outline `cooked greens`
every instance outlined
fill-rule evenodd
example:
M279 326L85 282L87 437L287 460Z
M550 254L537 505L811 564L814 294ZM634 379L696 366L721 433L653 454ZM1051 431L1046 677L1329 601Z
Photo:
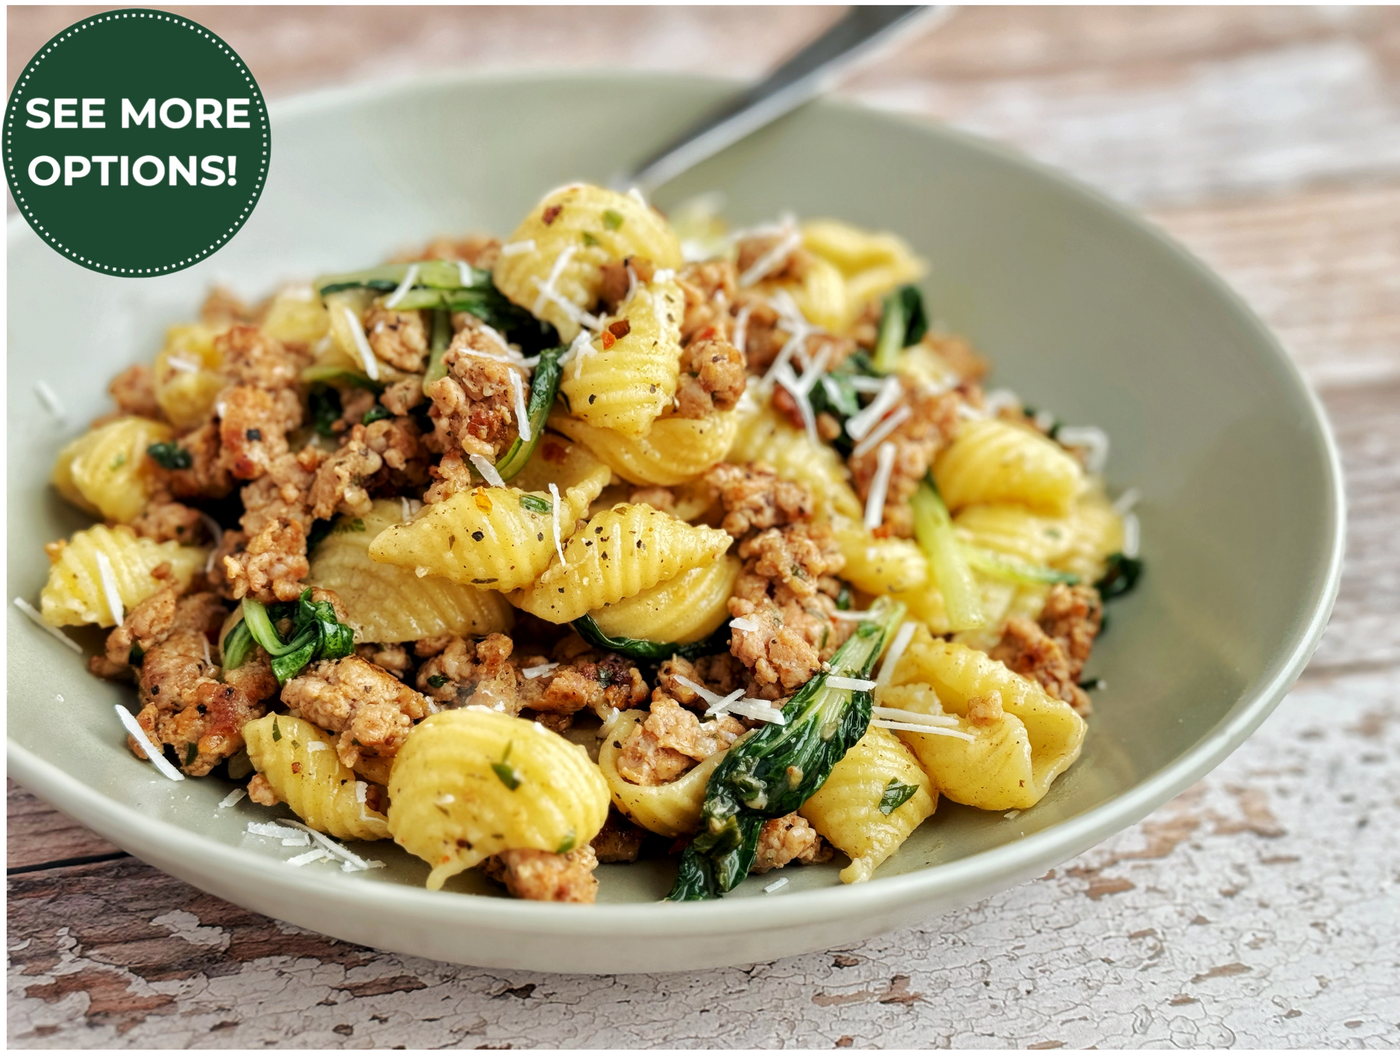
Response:
M894 371L900 353L904 348L920 341L927 332L927 319L921 293L917 288L911 285L906 285L891 293L884 301L874 357L874 366L877 371L887 373Z
M189 469L192 465L193 461L191 453L174 441L163 443L154 443L148 446L146 450L148 455L163 468L170 470Z
M608 637L598 626L591 616L586 615L571 622L580 636L595 646L642 661L661 661L675 656L690 659L719 652L729 647L730 629L726 623L707 638L692 643L664 643L641 639Z
M985 576L1019 584L1052 584L1061 583L1073 585L1081 581L1078 575L1045 567L1030 565L1006 558L985 548L970 544L962 544L963 556L970 567Z
M1127 556L1121 553L1113 553L1107 560L1106 570L1095 585L1104 601L1108 601L1126 595L1137 586L1145 565L1141 559Z
M508 481L524 468L544 431L545 423L556 396L563 369L560 359L566 351L566 347L555 347L540 351L538 363L535 368L526 408L530 429L530 441L524 441L519 437L496 462L495 466L502 479Z
M942 593L950 628L955 632L984 626L986 620L979 588L965 553L966 548L957 538L950 515L931 478L925 477L911 498L916 539L928 560L932 582Z
M731 747L708 781L702 812L702 830L686 848L669 900L701 900L728 892L747 876L755 860L759 835L765 821L794 812L822 786L834 766L868 729L872 702L871 692L829 686L831 677L867 677L887 640L904 616L905 606L884 596L871 606L872 619L864 620L832 658L829 671L812 677L783 707L784 723L771 723L746 736Z
M354 637L352 628L340 623L330 601L311 601L312 589L306 588L297 601L266 606L249 597L242 600L243 619L228 633L223 646L224 668L229 671L242 665L255 642L270 654L273 673L282 685L316 659L334 659L354 654ZM291 620L285 641L277 630L276 623L283 620Z

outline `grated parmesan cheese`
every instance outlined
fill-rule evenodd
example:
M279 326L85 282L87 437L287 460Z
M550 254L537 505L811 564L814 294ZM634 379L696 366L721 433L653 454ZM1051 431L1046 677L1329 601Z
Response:
M884 658L880 671L877 677L877 686L883 686L888 685L899 662L912 639L916 626L910 621L901 626Z
M551 515L552 534L561 565L565 563L564 551L562 545L558 511L560 500L560 495L556 484L552 481L548 487L552 498Z
M517 242L513 242L502 245L499 251L500 256L506 257L533 252L536 248L536 242L532 239L528 239Z
M627 191L627 195L635 200L636 202L644 207L649 207L648 203L639 187L633 186Z
M116 704L115 709L124 727L145 753L156 769L169 779L175 781L182 781L185 776L164 757L163 750L151 741L135 717L124 705Z
M395 309L416 282L419 274L420 267L416 263L409 266L402 281L383 304L386 309Z
M309 752L324 750L330 750L330 745L322 741L313 740L306 743L306 750Z
M101 551L96 551L95 556L98 573L108 607L117 627L122 627L124 620L124 610L111 564L106 554Z
M599 728L596 735L598 739L605 738L612 730L620 718L622 713L621 709L616 708L612 708L607 717L602 723Z
M71 650L81 655L83 650L80 645L60 630L44 621L40 612L24 599L17 597L13 601L14 605L28 618Z
M898 378L891 375L884 380L876 397L867 406L847 420L845 427L848 435L856 442L864 439L884 415L898 403L903 393L903 388Z
M912 410L907 403L901 405L882 422L859 444L852 450L852 456L863 455L880 444L896 429L912 416Z
M1112 505L1113 511L1120 515L1125 515L1135 507L1141 498L1141 491L1134 487L1127 490L1119 496Z
M870 610L834 610L829 613L830 618L837 619L855 621L862 621L874 618L877 614Z
M788 877L782 877L766 885L763 890L765 894L775 892L788 885L790 881Z
M829 676L826 680L826 685L832 688L841 689L847 689L855 691L867 691L874 688L876 683L874 681L843 676Z
M741 354L746 352L747 327L752 310L752 305L746 304L738 312L734 324L732 344Z
M923 725L917 723L879 719L872 719L869 725L904 732L913 732L926 734L947 736L962 739L970 742L975 739L973 735L954 729L938 726Z
M874 531L882 524L889 483L892 475L897 449L893 443L887 441L879 446L877 457L877 467L871 482L864 513L864 526L869 531Z
M995 416L1003 408L1019 409L1022 403L1020 397L1012 390L1005 388L998 388L985 393L983 400L984 411L989 415Z
M847 377L847 381L852 388L859 392L865 393L878 394L884 389L886 380L871 376L852 375Z
M781 725L786 723L782 710L773 707L769 701L745 699L732 702L728 705L727 713L735 713L758 720Z
M1062 446L1084 448L1088 452L1086 466L1089 472L1095 474L1102 473L1108 459L1110 447L1109 437L1101 428L1089 426L1081 427L1071 427L1061 426L1056 433L1055 440Z
M531 438L531 430L524 392L523 383L518 372L512 371L508 374L514 397L514 405L519 437L522 442L529 442Z
M483 456L479 454L470 454L468 458L481 476L493 487L504 487L504 481L494 465Z
M218 808L223 809L231 808L237 805L247 793L245 789L241 788L236 788L227 795L218 803Z
M750 287L785 264L794 251L802 245L801 232L794 227L786 226L781 240L761 256L746 270L738 278L738 286L742 288Z
M808 438L815 446L821 442L816 427L815 416L805 391L788 363L784 362L781 367L775 370L775 381L790 394L796 403Z
M474 282L471 267L464 261L458 260L457 264L459 276L459 283L464 287L468 287L472 286Z
M752 631L760 629L761 625L751 620L741 617L730 620L730 628L745 631Z
M378 381L379 377L379 370L377 360L369 344L359 317L351 307L345 304L342 308L350 327L352 340L365 368L366 373L370 379Z
M528 679L536 678L552 672L559 666L559 661L554 661L543 664L521 669L521 674L523 678Z
M318 848L285 860L287 864L296 867L303 866L317 860L329 859L330 855L326 850L318 847Z
M872 715L890 721L904 721L924 725L958 726L958 719L954 716L943 714L931 714L875 705L872 709Z
M48 384L41 380L35 383L35 390L45 408L59 421L65 420L66 414L60 401Z
M196 373L200 371L199 365L195 363L180 357L173 356L166 358L166 363L172 368L178 371L189 373Z
M1129 558L1135 558L1139 555L1140 543L1140 524L1136 514L1130 512L1123 516L1122 525L1123 530L1122 553Z
M342 858L348 866L343 865L343 870L364 870L372 866L383 866L383 862L367 862L329 837L299 822L286 818L281 818L278 823L289 827L293 827L306 833L323 848Z

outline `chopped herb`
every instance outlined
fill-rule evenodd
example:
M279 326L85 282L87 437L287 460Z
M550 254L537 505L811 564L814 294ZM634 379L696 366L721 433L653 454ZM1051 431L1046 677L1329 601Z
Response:
M366 528L365 523L362 518L351 518L341 517L334 520L331 531L337 534L352 533L360 533L364 532Z
M245 431L245 438L249 441L262 441L262 436L260 428L250 428Z
M110 465L110 469L115 471L121 468L127 461L127 457L125 453L119 453Z
M446 675L431 675L427 680L428 685L432 688L436 689L445 686L450 680Z
M605 227L610 230L618 230L624 225L624 216L620 213L612 209L605 209L602 216Z
M1051 416L1049 426L1045 434L1052 440L1055 440L1062 425L1058 420ZM1036 418L1041 413L1035 407L1027 405L1022 407L1023 415L1034 423Z
M538 514L547 515L552 513L552 503L548 500L529 494L520 496L520 506L524 509Z
M882 814L889 815L911 799L917 792L918 786L903 783L896 778L891 778L886 786L878 808Z
M376 405L364 414L361 421L363 425L368 425L374 422L390 417L392 414L389 409L381 405Z
M1105 602L1128 594L1137 586L1145 566L1141 559L1128 557L1119 552L1109 556L1105 573L1095 584Z
M351 627L340 623L329 601L311 601L311 589L307 588L296 602L265 606L249 597L242 600L243 622L254 641L270 654L273 672L279 684L283 684L316 659L338 659L354 652L354 634ZM288 641L283 640L274 624L289 619ZM239 665L228 661L229 647L225 646L227 670ZM241 655L245 658L248 646Z
M190 742L187 746L186 757L185 755L184 766L192 765L198 756L198 744L195 742Z
M147 454L162 467L168 470L179 470L191 468L193 462L191 453L176 442L154 443L147 447Z
M274 742L280 742L282 738L279 725L276 719L274 720L272 731L272 735Z
M586 247L595 247L599 246L599 241L592 233L585 231L582 234L582 238L583 242Z
M835 606L838 611L847 611L851 609L852 591L849 584L842 582L840 590L835 600Z
M308 397L310 416L317 433L325 437L335 436L334 425L342 417L342 406L339 392L334 388L322 383L311 387Z
M577 836L575 831L571 830L564 838L555 852L560 855L568 853L575 848L577 840Z
M492 769L500 780L509 790L516 791L523 781L518 772L507 762L513 746L513 742L507 744L505 751L500 762L492 764Z
M144 652L139 643L133 642L129 651L129 664L132 666L141 666L144 659Z

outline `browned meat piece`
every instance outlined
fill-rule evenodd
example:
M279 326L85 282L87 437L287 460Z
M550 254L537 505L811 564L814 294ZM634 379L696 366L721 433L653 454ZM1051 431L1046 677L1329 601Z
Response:
M209 293L201 307L200 314L201 321L207 325L213 326L230 325L251 320L253 315L252 311L240 298L227 288L215 287Z
M852 631L850 622L831 617L840 584L830 576L841 569L845 562L827 528L799 523L758 533L740 544L738 555L746 560L728 607L732 616L741 617L756 625L752 630L733 630L730 652L752 671L761 698L776 699L790 695L813 675Z
M405 416L414 408L421 404L424 398L422 379L411 377L390 385L380 397L380 403L396 416Z
M503 883L513 897L524 899L580 903L594 903L599 883L592 873L598 863L592 846L585 845L562 855L545 851L529 849L507 850L488 859L484 866L485 874Z
M666 513L674 515L678 506L676 496L672 489L662 486L634 487L628 496L627 503L644 503Z
M603 279L599 298L607 314L615 314L620 304L627 296L633 283L633 277L629 275L629 270L637 283L648 283L653 279L655 268L651 261L637 256L630 256L621 262L613 262L605 263L602 268Z
M396 754L415 721L425 718L430 711L427 699L384 670L357 656L350 656L337 661L320 661L284 686L281 699L292 715L304 718L330 732L338 734L337 751L344 766L353 767L361 755L385 758Z
M704 721L669 697L654 699L648 717L632 730L617 757L617 770L627 780L642 785L653 785L672 782L700 761L731 746L746 730L737 719L728 716Z
M255 535L275 519L298 523L308 534L313 521L308 504L308 496L324 454L309 446L298 453L286 453L273 460L262 477L243 486L239 492L245 509L240 522L244 533Z
M958 336L940 334L930 332L921 340L948 363L964 382L975 382L981 380L989 370L988 362L978 355L967 341Z
M894 443L896 452L885 503L883 527L879 535L909 537L913 536L913 516L909 501L928 471L937 452L952 439L960 423L959 407L966 400L958 390L936 393L907 377L902 380L905 393L901 404L909 406L912 414L884 440ZM878 448L873 448L859 455L852 455L848 460L856 490L862 501L866 500L878 466Z
M192 463L189 468L167 471L157 466L153 467L156 477L164 481L175 499L222 499L233 490L234 481L223 458L219 422L212 421L176 439L180 447L190 454Z
M420 373L424 370L428 346L428 333L421 310L397 311L377 305L371 307L364 319L364 326L371 349L378 358L405 372Z
M614 807L610 806L608 816L603 828L590 843L599 863L630 863L636 861L647 832L631 822Z
M201 593L178 600L173 627L167 638L145 653L140 672L141 710L137 717L148 737L157 744L173 746L184 772L196 776L206 775L214 766L243 747L242 725L264 713L264 703L277 689L265 652L236 670L226 672L221 683L214 676L217 672L212 660L217 634L227 611L215 595Z
M215 345L222 356L222 372L236 384L255 387L270 392L297 388L301 370L308 361L303 355L290 351L278 341L258 328L247 325L236 325L215 339Z
M738 241L736 271L742 276L771 251L775 249L789 237L785 232L747 237ZM811 256L798 242L787 255L761 275L761 280L802 280L811 264Z
M434 422L434 439L443 452L458 448L469 454L478 454L493 458L517 437L513 387L510 377L514 369L499 359L502 355L501 347L480 329L465 328L455 336L444 358L449 374L429 385L426 392L433 402L430 415Z
M744 392L747 379L744 355L728 342L717 338L703 338L690 343L683 351L676 397L676 415L685 418L703 418L716 412L733 409Z
M742 342L748 370L754 374L762 374L767 371L788 340L790 334L779 327L779 315L764 296L751 292L740 291L736 302L737 308L734 334L732 338L736 346L740 344L739 315L743 313Z
M356 646L356 655L382 668L402 680L405 674L412 670L412 660L402 644L390 643L368 643Z
M465 456L458 450L452 450L443 455L438 463L428 468L430 476L435 479L424 495L423 500L425 504L432 504L444 501L460 492L468 491L481 485L481 481L473 474Z
M145 654L167 639L174 629L179 588L178 584L169 583L127 612L122 625L114 628L107 636L105 644L106 659L114 664L128 665L134 657L137 664L141 663Z
M520 682L515 665L510 660L514 642L509 636L492 633L477 644L466 638L449 637L448 642L420 667L417 677L417 687L438 704L446 707L481 706L512 715L518 714L521 708ZM418 643L415 650L420 657L430 654L436 640L429 639Z
M686 707L702 710L709 704L700 694L677 680L678 676L701 685L723 697L741 688L748 692L753 685L753 675L731 653L725 652L697 658L693 663L682 656L674 656L662 662L657 671L656 686L652 693L653 704L662 699L671 699Z
M161 542L174 540L185 546L198 546L208 541L208 532L204 520L198 511L181 503L170 501L153 501L147 505L139 516L129 524L138 536Z
M340 393L341 407L341 417L331 424L331 430L337 434L343 434L362 422L364 415L373 409L378 402L373 390L351 389Z
M811 520L814 505L812 495L804 485L779 478L775 470L765 463L756 462L741 466L727 463L716 465L707 472L705 479L717 492L725 511L722 527L734 537L743 537L752 530L763 530L799 521Z
M733 319L730 311L736 297L736 271L733 263L725 260L710 260L687 265L679 273L678 280L685 297L685 311L681 326L681 336L684 343L707 339L718 339L727 343L733 340Z
M547 675L521 681L521 701L523 706L536 711L570 715L589 708L603 719L614 709L625 710L639 706L646 701L650 691L635 663L618 654L595 650L577 635L569 634L557 644L552 655L561 665Z
M1098 593L1090 586L1056 584L1050 592L1038 623L1020 616L1009 620L1001 641L989 654L1012 670L1039 683L1049 694L1067 702L1083 717L1092 713L1090 696L1077 683L1101 624L1102 608Z
M1001 694L995 690L987 694L975 696L970 699L968 707L967 718L974 726L983 727L995 724L1001 720L1004 712Z
M154 374L151 368L144 364L136 364L121 372L109 385L108 390L122 413L156 419L161 418L161 411L155 396Z
M766 821L761 831L753 872L762 873L795 862L803 864L824 862L833 856L833 851L803 817L795 813Z
M366 428L358 423L352 430L346 443L324 460L319 466L308 496L312 517L328 519L338 513L360 516L369 513L372 502L368 489L369 481L383 465L383 458L368 446Z
M426 483L429 477L429 452L422 444L417 426L411 419L393 418L374 421L364 428L363 444L380 457L388 471L384 483L389 490L397 494L406 487L415 489Z
M300 425L302 414L300 402L291 391L271 392L251 386L237 385L226 390L221 396L220 438L223 461L234 478L248 480L260 477L266 472L272 461L288 452L287 432Z
M223 557L223 574L234 600L248 595L264 603L295 600L304 588L300 582L309 572L306 543L306 532L298 521L275 518L267 521L258 533L247 539L241 551L236 549L241 537L235 532L225 533L225 543L235 544L235 551Z
M273 807L278 805L282 802L263 773L256 773L247 784L247 791L249 799L255 803L267 807Z

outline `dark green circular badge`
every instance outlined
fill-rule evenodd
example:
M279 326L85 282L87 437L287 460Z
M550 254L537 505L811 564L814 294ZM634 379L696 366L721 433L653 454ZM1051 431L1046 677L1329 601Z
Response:
M252 73L225 41L190 19L157 10L131 9L101 13L73 25L50 40L26 66L11 95L4 117L6 178L18 208L33 229L55 250L90 270L118 276L141 277L171 273L210 257L230 240L251 214L265 183L271 148L266 106Z

